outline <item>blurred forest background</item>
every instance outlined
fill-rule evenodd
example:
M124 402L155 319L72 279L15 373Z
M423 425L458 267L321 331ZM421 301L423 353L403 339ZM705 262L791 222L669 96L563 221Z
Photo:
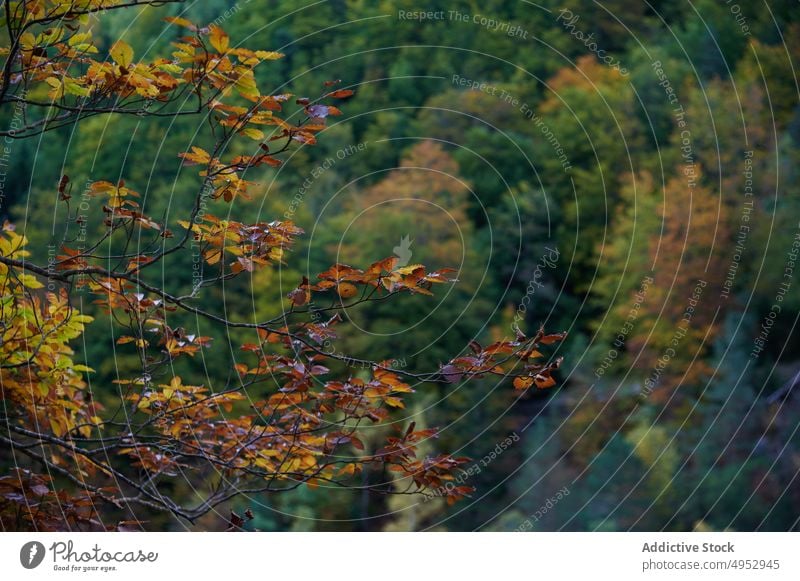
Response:
M800 375L800 293L795 266L800 215L800 91L795 71L800 62L800 8L795 0L756 2L633 0L450 1L441 6L418 2L206 0L181 6L114 12L94 23L94 38L129 42L141 56L168 55L180 31L163 23L163 16L182 14L195 22L218 22L238 44L286 53L285 58L258 69L261 86L301 96L319 94L324 80L337 79L356 92L314 148L297 148L281 169L261 167L247 177L264 185L231 205L232 215L252 221L291 218L306 231L284 266L221 285L209 299L223 304L229 317L264 319L279 314L300 278L338 261L360 266L393 254L435 268L458 267L460 282L431 301L408 296L355 311L336 350L373 359L396 358L396 366L413 371L435 368L463 350L469 341L513 336L513 327L570 332L555 354L565 356L557 389L521 394L507 382L472 381L441 386L418 384L413 406L395 419L444 429L438 444L474 459L462 482L478 489L472 498L456 503L342 490L308 490L236 500L236 510L252 509L260 530L798 530L800 514L800 398L792 388ZM37 259L47 260L48 246L84 228L55 214L58 178L66 172L74 184L121 178L144 195L151 216L180 216L192 201L198 178L182 169L177 154L197 143L203 120L192 117L149 119L96 116L77 125L14 143L0 214L26 232ZM108 321L79 293L74 302L98 318L88 329L79 355L98 371L90 379L96 397L115 397L111 381L134 370L139 360L111 344ZM215 335L215 347L188 363L213 386L224 383L233 369L235 333L224 337L200 320L185 320L188 331ZM162 275L191 287L192 266L165 262ZM420 21L402 15L413 10L441 11L442 18ZM89 207L84 227L101 231L101 210ZM4 110L0 124L11 124L14 111ZM176 526L165 516L151 528Z

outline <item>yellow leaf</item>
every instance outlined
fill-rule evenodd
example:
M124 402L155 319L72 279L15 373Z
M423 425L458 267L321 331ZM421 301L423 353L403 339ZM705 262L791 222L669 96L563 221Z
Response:
M234 82L234 86L241 95L246 98L253 98L261 96L254 77L252 71L244 71L242 75Z
M341 468L337 473L337 476L346 475L353 475L356 469L356 465L352 463L348 463Z
M55 28L48 28L40 34L37 38L37 43L45 46L53 44L60 41L64 34L64 28L53 27Z
M144 86L140 86L136 88L136 93L144 97L153 98L158 96L160 92L158 88L154 85L148 85Z
M124 67L128 67L132 61L133 57L133 49L125 42L119 39L111 48L110 55L117 64Z
M51 429L54 435L58 437L63 436L64 432L62 424L58 419L51 417L49 419Z
M272 51L266 51L260 50L255 52L255 56L260 59L265 60L274 60L282 58L285 56L283 53Z
M60 99L64 94L64 89L63 85L60 80L54 77L48 77L44 81L53 88L48 93L48 97L53 100Z
M91 32L84 32L82 33L77 33L72 36L69 40L68 45L72 47L76 47L78 45L84 44L91 40Z
M94 54L98 53L98 49L93 45L89 43L82 43L76 45L72 47L75 51L87 53Z
M255 140L264 140L264 133L260 130L253 128L246 128L241 131L242 134Z
M415 264L399 268L394 271L395 272L402 275L406 275L410 274L416 270L420 268L424 268L424 266L420 264Z
M64 82L64 86L67 92L75 95L84 97L89 96L91 92L89 88L83 86L73 79L70 79L65 77Z
M210 154L204 150L196 146L192 146L192 151L179 154L179 156L186 160L187 163L194 164L204 164L208 163L211 159Z
M18 275L20 280L25 287L31 289L36 289L43 288L44 285L35 277L32 275L22 273Z
M228 50L229 44L229 36L219 26L212 24L210 27L209 40L213 47L220 53L224 53Z
M183 69L178 65L171 63L163 63L158 65L159 69L170 73L179 74L183 72Z
M196 28L194 24L188 20L184 18L180 17L174 17L173 16L164 18L164 21L178 26L182 26L187 28L194 29Z
M36 38L31 32L26 32L19 37L19 41L20 47L24 50L32 50L36 44Z
M405 408L403 401L397 397L390 396L383 399L386 404L392 407L401 408Z

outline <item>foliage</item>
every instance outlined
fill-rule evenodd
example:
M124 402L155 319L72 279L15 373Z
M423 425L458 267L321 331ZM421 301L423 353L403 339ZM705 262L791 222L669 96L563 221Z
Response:
M96 114L153 118L203 114L208 125L210 147L193 146L178 155L186 166L199 166L196 194L184 214L153 218L147 200L123 179L90 181L81 195L66 172L58 179L57 194L67 216L80 223L87 218L71 206L97 199L104 219L96 237L78 244L64 237L57 255L42 266L29 258L27 239L6 222L0 242L0 283L3 288L2 394L6 404L3 443L54 477L23 469L3 478L0 514L6 526L37 529L125 528L142 514L131 507L168 512L191 523L238 495L291 490L300 486L356 487L363 471L377 468L397 473L401 487L382 481L367 486L382 493L409 494L442 488L466 458L444 453L418 454L418 447L436 436L436 429L415 429L415 422L387 437L379 447L367 449L361 438L365 423L384 424L414 389L385 362L364 360L368 375L332 377L326 362L347 359L344 354L327 352L323 347L337 336L342 314L358 305L404 294L430 296L433 288L454 282L447 267L433 272L421 264L399 265L393 256L362 269L336 262L311 281L306 277L283 298L282 314L266 321L235 320L200 303L209 290L264 269L280 267L302 229L289 220L242 221L212 214L249 197L257 184L247 176L261 166L282 167L280 155L294 146L314 146L329 117L342 115L336 104L355 93L330 80L318 99L261 93L255 68L285 56L278 52L238 47L218 24L201 27L178 15L164 19L180 30L170 58L138 59L131 45L119 38L104 52L93 37L92 15L125 6L98 0L84 3L24 1L5 6L8 34L0 102L24 105L31 113L24 126L1 135L21 139L77 123ZM454 358L444 368L412 376L418 379L451 383L463 377L514 375L514 388L551 387L557 363L537 363L537 347L562 338L542 333L495 343L483 349L474 341L471 356ZM96 400L87 376L95 370L74 361L71 345L93 319L72 305L73 297L85 291L94 297L94 307L112 326L115 348L138 359L137 372L114 378L115 395L102 388L104 404ZM199 317L228 331L245 329L253 339L242 344L223 389L213 388L190 373L177 373L214 344L214 336L190 333L177 323L183 313ZM196 265L190 293L153 275L155 265L182 255L184 263ZM178 498L170 494L174 480L192 487L194 495ZM471 493L472 486L447 487L450 503ZM246 520L232 512L228 528L241 529ZM292 99L299 109L285 118L278 116ZM74 507L58 515L52 503ZM329 296L331 307L310 309Z
M101 2L11 1L0 32L0 220L4 221L3 402L0 455L2 523L5 528L48 528L196 529L335 530L521 530L640 530L796 529L798 314L796 256L800 130L798 13L793 0L769 0L769 5L615 1L448 2L444 20L401 20L397 11L421 9L414 1ZM513 432L520 439L484 468L480 462ZM535 350L528 349L550 335L563 339ZM435 480L456 492L447 503Z

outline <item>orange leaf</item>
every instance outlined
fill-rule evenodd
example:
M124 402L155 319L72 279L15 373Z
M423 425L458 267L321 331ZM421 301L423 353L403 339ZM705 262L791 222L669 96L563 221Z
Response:
M555 380L550 376L539 374L534 379L537 388L542 389L551 387L556 384Z
M225 53L229 47L229 36L219 26L212 24L209 28L209 40L214 49L221 53Z
M530 377L516 377L513 382L515 389L523 390L528 388L534 383L534 379Z
M337 292L341 298L350 298L354 296L359 292L356 286L350 283L342 282L337 287Z

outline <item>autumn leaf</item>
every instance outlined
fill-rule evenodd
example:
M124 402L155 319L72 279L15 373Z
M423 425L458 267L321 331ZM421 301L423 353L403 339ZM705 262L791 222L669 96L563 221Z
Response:
M351 96L355 93L349 89L339 89L328 94L329 97L343 99Z
M262 60L276 60L284 57L285 55L283 53L272 51L266 51L260 50L255 52L255 56Z
M304 276L300 285L295 289L289 292L287 296L291 301L294 306L301 306L307 304L310 300L311 296L308 279Z
M109 53L112 59L119 65L126 68L131 64L133 57L133 49L125 42L119 39L111 48Z
M358 294L358 290L356 286L350 283L344 282L337 285L337 291L338 295L342 298L350 298Z
M165 17L163 20L169 23L191 29L192 30L196 30L196 26L193 23L186 19L181 17L169 16L171 17Z
M65 203L80 186L81 204L63 204L65 247L37 265L22 233L6 222L0 234L0 309L3 403L22 431L8 434L22 450L47 450L0 479L0 520L38 530L140 529L145 521L119 521L120 510L164 511L200 526L214 521L202 517L213 509L225 515L215 526L237 531L256 516L233 499L248 488L280 492L304 483L312 489L354 482L369 493L389 490L371 476L394 472L407 481L409 493L434 490L455 480L466 459L437 451L435 428L394 430L418 384L395 367L397 354L374 349L348 355L327 351L347 330L349 309L404 293L409 302L423 300L452 279L447 268L430 271L423 263L398 267L399 257L363 259L364 269L340 263L283 291L286 272L303 272L289 263L296 238L304 232L289 219L261 218L256 204L240 207L239 201L265 192L250 176L273 176L267 167L280 167L291 153L328 138L328 119L343 112L326 101L353 97L353 89L335 89L341 81L327 81L318 95L262 94L262 81L282 87L280 76L299 61L273 67L281 52L240 47L216 22L201 29L182 16L169 16L171 47L165 55L135 54L131 44L111 37L107 58L97 58L92 33L114 34L100 14L127 5L109 1L49 2L19 0L9 25L7 99L24 105L19 138L58 127L66 131L87 117L126 115L142 121L142 136L119 171L76 186L62 170L54 193ZM498 360L525 357L534 347L503 342L486 349L473 340L465 354L421 376L429 383L450 383L504 373ZM184 166L198 166L168 188L136 164L157 133L174 120L199 130L188 151L164 150ZM104 327L83 338L92 318L81 310L98 314L111 333L97 348L121 356L119 367L97 356L96 371L76 358ZM235 299L247 288L258 289L258 316L249 317L237 304L227 309L225 295ZM394 173L385 188L401 186L402 194L440 189L435 177L402 184ZM552 369L524 362L528 382L550 387ZM240 349L217 348L210 360L203 357L215 338L233 337ZM466 496L472 487L457 486L448 490L448 503ZM443 153L429 147L420 153L439 168ZM433 261L448 264L454 254L448 246ZM116 159L114 149L101 149L105 167ZM57 487L51 477L33 473L34 466L59 475ZM171 242L167 223L184 227ZM439 250L440 240L434 235L427 247Z
M227 52L229 45L229 37L220 26L213 24L209 26L209 40L214 49L221 53Z
M542 389L548 388L554 386L556 383L554 379L548 375L538 374L533 378L537 388Z
M513 381L514 388L521 390L527 389L533 385L534 381L533 377L516 377Z
M186 165L203 164L207 164L211 159L210 155L204 150L196 146L192 146L192 152L179 153L179 157L183 158Z
M566 338L566 333L560 333L547 335L542 336L539 340L540 343L546 345L562 341Z

